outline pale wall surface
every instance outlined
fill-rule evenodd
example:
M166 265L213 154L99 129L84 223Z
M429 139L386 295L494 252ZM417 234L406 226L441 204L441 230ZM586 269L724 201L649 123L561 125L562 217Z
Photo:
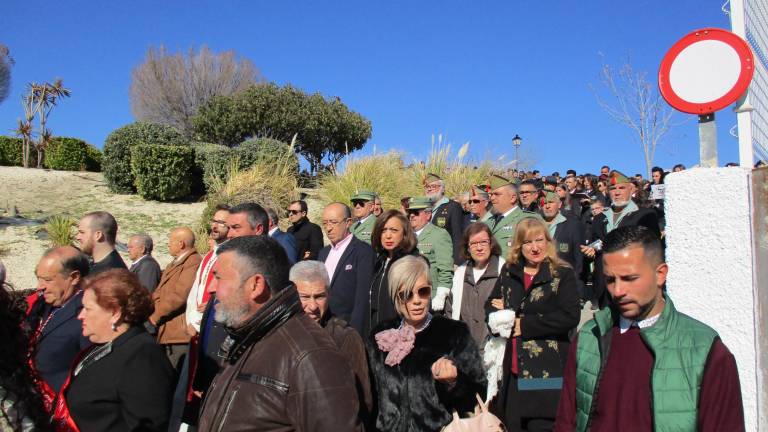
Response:
M670 267L667 286L670 295L679 310L713 327L736 358L741 384L747 431L758 431L757 370L756 326L758 322L753 291L753 267L750 210L750 194L749 171L741 168L697 168L666 176L666 213L667 261Z

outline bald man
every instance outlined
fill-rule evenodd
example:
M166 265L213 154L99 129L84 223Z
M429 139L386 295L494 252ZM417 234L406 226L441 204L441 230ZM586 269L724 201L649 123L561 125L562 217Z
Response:
M197 269L202 259L195 249L195 235L188 227L180 227L172 230L168 238L168 247L169 253L174 259L164 270L157 288L152 294L155 310L148 320L157 331L157 339L159 344L163 345L172 364L178 371L182 361L188 350L188 345L190 337L187 331L184 315L187 299L195 278Z

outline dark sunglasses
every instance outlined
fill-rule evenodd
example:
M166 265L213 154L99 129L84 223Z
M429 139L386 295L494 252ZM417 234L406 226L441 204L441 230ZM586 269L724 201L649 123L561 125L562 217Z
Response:
M471 204L479 204L483 202L483 200L475 200L472 199L468 200L468 203Z
M416 292L416 295L423 299L430 298L432 289L430 286L420 287ZM400 291L397 295L400 301L406 303L412 299L414 295L413 289L406 294L406 290Z
M424 210L422 209L407 209L406 212L408 216L417 216Z
M295 215L301 213L301 210L287 210L288 214Z
M367 201L353 201L353 206L356 207L363 207L369 202Z

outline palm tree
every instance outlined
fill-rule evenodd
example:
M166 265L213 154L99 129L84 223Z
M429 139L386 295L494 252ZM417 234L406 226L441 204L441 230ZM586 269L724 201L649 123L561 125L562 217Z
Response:
M71 96L71 91L64 87L61 79L57 79L54 84L46 83L40 84L30 83L30 93L34 106L34 112L39 115L40 135L40 139L35 145L38 155L38 162L37 167L41 169L45 149L50 142L52 134L46 126L48 116L53 108L57 103L58 99Z

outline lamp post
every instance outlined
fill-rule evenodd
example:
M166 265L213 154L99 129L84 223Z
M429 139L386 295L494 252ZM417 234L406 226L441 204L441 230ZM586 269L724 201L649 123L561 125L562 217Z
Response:
M519 150L522 140L517 133L512 140L514 148L515 148L515 172L519 171Z

